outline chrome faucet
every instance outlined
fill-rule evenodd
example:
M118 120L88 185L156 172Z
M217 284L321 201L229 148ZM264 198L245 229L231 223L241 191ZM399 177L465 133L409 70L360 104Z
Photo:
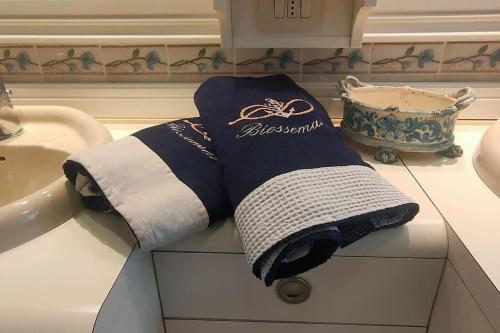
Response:
M23 129L19 120L17 114L14 109L11 99L10 100L11 91L5 88L4 83L0 77L0 141L6 139L14 137L23 133Z

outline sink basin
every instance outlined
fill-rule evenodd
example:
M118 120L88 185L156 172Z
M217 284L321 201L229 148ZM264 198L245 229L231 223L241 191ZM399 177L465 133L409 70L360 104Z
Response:
M22 135L11 139L0 141L0 253L36 237L52 229L69 219L82 208L81 202L73 187L66 183L62 170L62 163L71 153L76 152L106 143L112 140L108 131L97 121L81 111L72 108L55 106L25 106L16 108L25 131Z
M487 130L484 134L473 156L473 161L476 171L485 184L498 196L500 197L500 126L500 120L499 120L489 128Z
M0 180L1 188L0 207L31 194L48 185L61 177L59 168L68 155L67 152L38 146L6 146L1 148L3 161L0 165Z

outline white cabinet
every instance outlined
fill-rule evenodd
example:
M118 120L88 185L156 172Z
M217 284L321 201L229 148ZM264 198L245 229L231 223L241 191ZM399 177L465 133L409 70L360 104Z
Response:
M167 333L251 332L304 332L317 333L332 332L347 333L380 332L397 333L425 332L447 253L447 239L444 221L405 167L374 164L380 174L419 203L421 211L414 220L403 226L375 232L340 250L326 263L299 276L310 282L311 290L310 297L301 304L287 304L277 296L275 287L266 288L263 283L254 277L243 253L242 245L231 219L217 224L197 234L172 244L154 253L154 258ZM366 161L373 162L372 157L362 154Z
M325 264L300 276L311 284L311 293L309 299L299 304L289 304L282 301L277 295L274 286L267 288L252 275L243 254L182 253L156 252L155 261L164 317L168 318L189 318L261 321L324 323L340 323L372 325L389 325L426 327L442 270L444 259L335 257Z
M470 332L485 333L494 333L494 331L484 314L467 288L464 284L451 264L447 262L440 285L433 311L429 325L428 333L466 333Z

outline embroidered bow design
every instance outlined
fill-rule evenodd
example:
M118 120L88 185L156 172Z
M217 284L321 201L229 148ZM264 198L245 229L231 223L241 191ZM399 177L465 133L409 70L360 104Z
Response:
M308 101L301 99L292 99L286 103L280 102L271 98L265 98L266 103L247 106L240 111L240 118L237 119L228 123L229 125L233 125L242 120L251 120L268 118L273 117L279 117L288 118L293 116L302 115L313 111L314 109L313 105Z
M211 141L211 138L209 137L202 124L194 123L188 120L184 120L184 122L190 125L190 126L193 130L201 135L202 135L203 139L207 141Z

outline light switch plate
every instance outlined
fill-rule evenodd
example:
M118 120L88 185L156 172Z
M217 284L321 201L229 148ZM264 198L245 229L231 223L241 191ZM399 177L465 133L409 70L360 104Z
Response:
M300 0L286 0L287 4L287 18L296 18L300 16Z
M305 0L285 0L283 1L284 9L284 17L276 15L277 7L281 7L281 0L258 0L257 25L257 30L263 32L313 32L322 30L323 26L325 11L324 0L304 1ZM308 17L304 17L301 14L303 3L305 5L310 4L308 8Z

